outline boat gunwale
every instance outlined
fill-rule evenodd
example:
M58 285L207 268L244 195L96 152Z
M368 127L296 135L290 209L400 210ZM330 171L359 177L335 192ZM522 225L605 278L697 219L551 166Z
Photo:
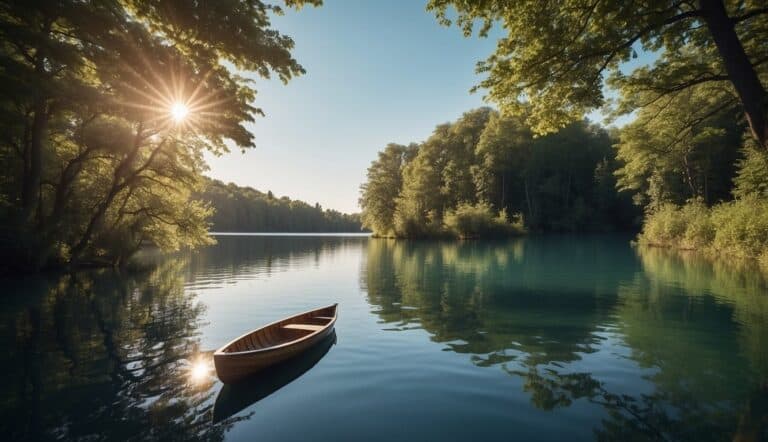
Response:
M241 356L267 352L280 349L290 345L293 345L308 339L330 328L336 322L337 316L338 302L327 306L316 308L281 319L268 324L256 329L247 332L228 342L219 348L214 352L213 356ZM264 329L271 327L288 320L320 310L331 308L334 307L334 314L332 320L327 323L323 328L310 333L297 339L293 340L277 345L259 349L249 350L234 352L225 352L224 349L247 336Z

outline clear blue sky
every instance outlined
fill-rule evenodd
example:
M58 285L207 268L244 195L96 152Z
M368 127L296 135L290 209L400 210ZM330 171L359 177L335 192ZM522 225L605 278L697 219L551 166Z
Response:
M347 212L358 212L357 197L367 168L380 149L390 142L405 143L423 141L437 124L456 119L465 111L483 104L481 94L469 94L467 90L479 80L474 73L475 63L493 52L495 41L491 39L465 39L457 28L443 28L425 8L426 0L361 1L357 0L327 0L321 8L304 7L301 11L286 10L286 15L272 20L275 28L293 38L296 44L294 56L308 72L284 85L278 80L257 80L256 87L259 92L255 103L267 113L248 128L255 134L257 147L242 154L237 149L222 157L207 157L211 169L207 174L221 180L283 195Z
M482 94L469 94L468 90L480 79L474 72L476 62L492 54L496 39L464 38L459 29L442 27L425 8L426 0L389 0L383 1L327 0L321 8L306 7L300 11L287 10L286 15L272 20L275 28L293 38L296 44L294 56L308 72L284 85L278 80L257 80L258 95L255 103L267 113L248 128L255 134L257 147L242 154L237 149L222 157L207 156L211 169L207 174L223 181L267 191L346 212L356 212L360 184L364 181L366 168L388 142L407 143L425 141L437 124L453 120L469 109L483 105Z

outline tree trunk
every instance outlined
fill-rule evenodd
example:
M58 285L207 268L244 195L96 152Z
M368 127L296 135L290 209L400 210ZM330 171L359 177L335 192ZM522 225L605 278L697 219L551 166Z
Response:
M759 79L736 33L733 21L728 15L722 0L698 0L702 17L713 38L726 69L728 75L744 108L745 115L751 131L760 148L768 150L768 119L766 119L766 91Z
M103 201L98 205L95 212L91 217L85 231L78 242L71 248L71 259L70 264L76 267L82 255L92 238L97 229L101 226L107 211L120 191L127 187L135 181L139 173L151 165L155 157L161 150L163 143L160 143L142 166L132 171L130 169L138 155L144 139L143 132L143 125L140 123L137 129L132 149L115 169L111 186Z
M524 188L526 201L528 208L529 218L530 222L532 222L534 217L532 204L529 191L528 180L528 179L527 175L524 179Z
M506 173L502 171L502 188L501 197L500 210L505 209L506 209Z
M30 223L33 219L34 210L38 203L42 170L42 155L44 140L47 132L48 118L46 103L44 99L40 99L35 103L33 120L31 130L30 142L25 157L25 171L22 181L22 206L23 222Z

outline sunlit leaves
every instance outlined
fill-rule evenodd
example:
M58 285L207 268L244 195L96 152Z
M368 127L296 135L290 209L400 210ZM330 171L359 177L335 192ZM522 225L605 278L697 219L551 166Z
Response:
M263 112L253 104L256 93L247 71L266 77L274 74L284 81L305 72L291 55L292 40L271 28L270 17L281 8L258 1L227 0L214 2L134 0L115 0L106 2L52 1L3 3L0 7L0 83L3 138L0 142L2 169L0 200L9 202L2 214L2 221L20 233L17 238L33 267L62 260L120 264L143 244L151 243L169 250L208 243L206 220L212 212L207 205L191 201L192 194L199 189L201 172L206 169L202 152L224 153L232 144L242 149L254 147L254 135L244 126ZM288 1L291 8L320 1Z
M488 91L487 98L499 104L502 110L517 115L525 115L530 127L539 134L554 132L571 122L581 119L585 113L607 104L604 81L610 79L609 88L619 92L621 98L615 111L626 114L649 103L637 98L637 91L653 92L656 98L698 84L709 82L729 84L721 59L707 28L702 22L698 3L658 0L642 2L571 0L555 2L525 1L505 2L493 0L468 1L460 0L430 0L428 7L444 25L456 23L468 37L479 26L479 35L497 35L491 30L502 30L506 33L497 42L496 51L477 66L482 77L477 88ZM748 56L765 81L768 47L764 44L768 30L768 12L757 2L727 1L727 12L736 24L736 31ZM622 64L635 58L641 48L659 61L634 71L623 69Z

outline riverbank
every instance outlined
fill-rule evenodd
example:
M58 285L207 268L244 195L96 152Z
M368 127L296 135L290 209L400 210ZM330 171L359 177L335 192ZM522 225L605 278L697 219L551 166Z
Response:
M716 257L724 257L758 261L761 267L768 269L768 200L756 197L748 197L708 207L699 201L690 202L682 206L667 204L647 216L642 231L638 237L638 243L648 246L690 251Z

